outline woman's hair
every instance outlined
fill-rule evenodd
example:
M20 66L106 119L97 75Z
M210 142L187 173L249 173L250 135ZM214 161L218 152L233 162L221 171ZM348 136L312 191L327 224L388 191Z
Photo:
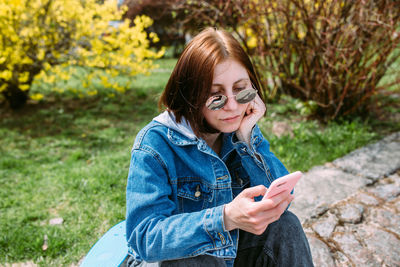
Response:
M178 123L184 118L189 122L195 134L198 136L202 133L216 132L215 129L211 128L206 121L202 113L202 108L205 104L211 90L215 66L225 60L230 59L234 60L241 64L247 71L250 79L261 98L263 98L257 76L254 68L248 56L239 43L231 34L223 30L218 30L214 28L208 28L202 31L189 42L182 53L170 77L165 89L160 98L159 103L159 107L165 106L169 110L173 112Z

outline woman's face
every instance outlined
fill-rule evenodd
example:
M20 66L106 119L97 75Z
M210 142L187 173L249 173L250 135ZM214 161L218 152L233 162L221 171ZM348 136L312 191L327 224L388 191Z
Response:
M251 85L250 79L246 70L241 64L236 61L231 59L227 59L219 64L217 64L214 70L213 80L212 84L210 97L214 95L221 94L228 97L227 101L221 109L217 110L211 110L205 106L202 109L203 115L210 126L219 131L225 133L235 132L239 127L244 116L249 103L243 104L238 103L233 96L247 87Z

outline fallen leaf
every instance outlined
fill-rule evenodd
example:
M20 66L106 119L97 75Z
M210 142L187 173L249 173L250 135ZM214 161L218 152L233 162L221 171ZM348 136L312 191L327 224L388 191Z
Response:
M61 225L63 222L63 218L59 217L60 218L54 218L49 221L49 224L52 225Z
M45 233L44 237L44 241L42 246L42 250L45 251L48 249L48 237Z

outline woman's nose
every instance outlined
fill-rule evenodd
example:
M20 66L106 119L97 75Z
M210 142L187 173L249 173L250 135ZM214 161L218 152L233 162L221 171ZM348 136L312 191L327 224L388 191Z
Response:
M233 110L237 109L238 105L238 102L236 101L235 96L229 96L227 99L227 101L223 108L226 110Z

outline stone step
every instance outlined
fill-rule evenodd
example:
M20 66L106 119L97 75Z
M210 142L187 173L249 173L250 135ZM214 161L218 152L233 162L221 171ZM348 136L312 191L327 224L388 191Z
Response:
M298 216L308 237L315 266L400 266L400 131L385 138L378 142L356 150L345 156L323 166L314 167L304 175L295 188L295 199L289 209Z
M379 179L387 176L393 173L400 168L400 132L397 132L375 143L356 150L345 156L323 166L317 166L306 172L295 187L295 199L291 205L290 210L296 214L302 222L325 211L331 205L343 199L348 197L359 189L373 183Z

